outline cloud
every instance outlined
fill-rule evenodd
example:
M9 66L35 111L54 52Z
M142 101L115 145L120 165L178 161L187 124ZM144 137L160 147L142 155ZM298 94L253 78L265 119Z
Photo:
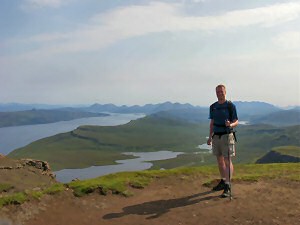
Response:
M214 16L189 16L183 13L183 4L177 3L169 4L161 2L152 2L147 5L140 5L124 7L115 9L104 14L94 15L87 24L72 32L65 33L41 34L27 39L28 42L39 42L39 44L47 43L46 47L41 46L41 48L34 52L34 55L44 53L50 54L63 53L70 53L84 51L94 51L109 46L118 41L138 36L146 35L151 33L169 31L169 32L188 31L195 31L200 30L210 32L221 30L225 30L254 25L269 27L299 18L300 14L300 3L296 2L281 4L277 4L264 7L242 10L237 10ZM45 0L41 1L35 0L26 0L32 3L37 2L41 5L56 6L62 4L62 0Z
M278 46L284 49L293 50L298 50L299 52L300 46L300 31L291 31L289 32L281 33L281 34L274 38L273 37L273 42Z
M32 9L45 8L43 7L57 8L62 6L63 5L67 4L70 0L24 0L24 2L22 6L22 9L27 10Z

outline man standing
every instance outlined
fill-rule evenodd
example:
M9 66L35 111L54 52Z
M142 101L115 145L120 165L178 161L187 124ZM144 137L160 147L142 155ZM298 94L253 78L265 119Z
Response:
M225 190L221 196L221 197L225 198L231 196L230 178L232 177L233 171L233 166L231 158L233 156L235 156L235 139L233 131L233 128L238 125L238 119L235 105L231 102L226 100L226 89L225 85L221 84L216 87L216 93L218 101L211 105L209 114L210 124L210 128L209 137L207 141L208 146L212 144L212 150L214 155L216 156L221 179L217 186L213 187L213 190L216 191Z

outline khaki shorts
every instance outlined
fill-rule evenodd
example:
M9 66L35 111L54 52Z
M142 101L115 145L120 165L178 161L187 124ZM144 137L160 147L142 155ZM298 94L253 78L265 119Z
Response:
M225 134L221 136L217 135L214 135L212 141L212 150L213 154L217 156L221 156L228 157L228 151L230 151L230 156L235 156L235 141L233 133L229 133L231 134Z

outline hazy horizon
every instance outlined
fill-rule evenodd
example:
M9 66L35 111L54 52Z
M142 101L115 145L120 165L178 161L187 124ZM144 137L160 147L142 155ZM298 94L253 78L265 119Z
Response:
M5 102L7 103L0 102L0 105L18 104L23 105L39 105L44 106L42 105L53 107L57 106L60 107L87 107L91 106L95 104L105 105L108 104L112 104L119 107L124 106L130 107L133 106L144 106L150 104L154 105L159 104L169 103L176 104L174 103L185 104L189 104L193 106L204 107L208 107L217 100L216 98L216 100L212 102L208 105L198 105L187 102L169 101L167 100L162 102L152 103L151 102L143 104L117 104L112 102L104 103L99 102L89 103L80 103L76 104L66 103L60 103L55 104L47 103L35 103L9 102ZM264 103L272 105L279 108L289 108L300 107L300 105L294 105L282 106L273 104L269 102L259 101L258 100L248 101L235 100L233 102L255 103Z

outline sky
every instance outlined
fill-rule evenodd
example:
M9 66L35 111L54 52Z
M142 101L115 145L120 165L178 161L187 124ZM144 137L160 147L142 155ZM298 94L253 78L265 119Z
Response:
M227 98L233 101L261 101L282 107L300 105L300 0L270 0L251 1L239 0L91 0L0 0L0 103L16 102L21 103L74 104L112 103L118 105L142 105L150 103L160 103L168 101L204 106L208 106L216 100L215 87L219 84L225 84L227 88Z

